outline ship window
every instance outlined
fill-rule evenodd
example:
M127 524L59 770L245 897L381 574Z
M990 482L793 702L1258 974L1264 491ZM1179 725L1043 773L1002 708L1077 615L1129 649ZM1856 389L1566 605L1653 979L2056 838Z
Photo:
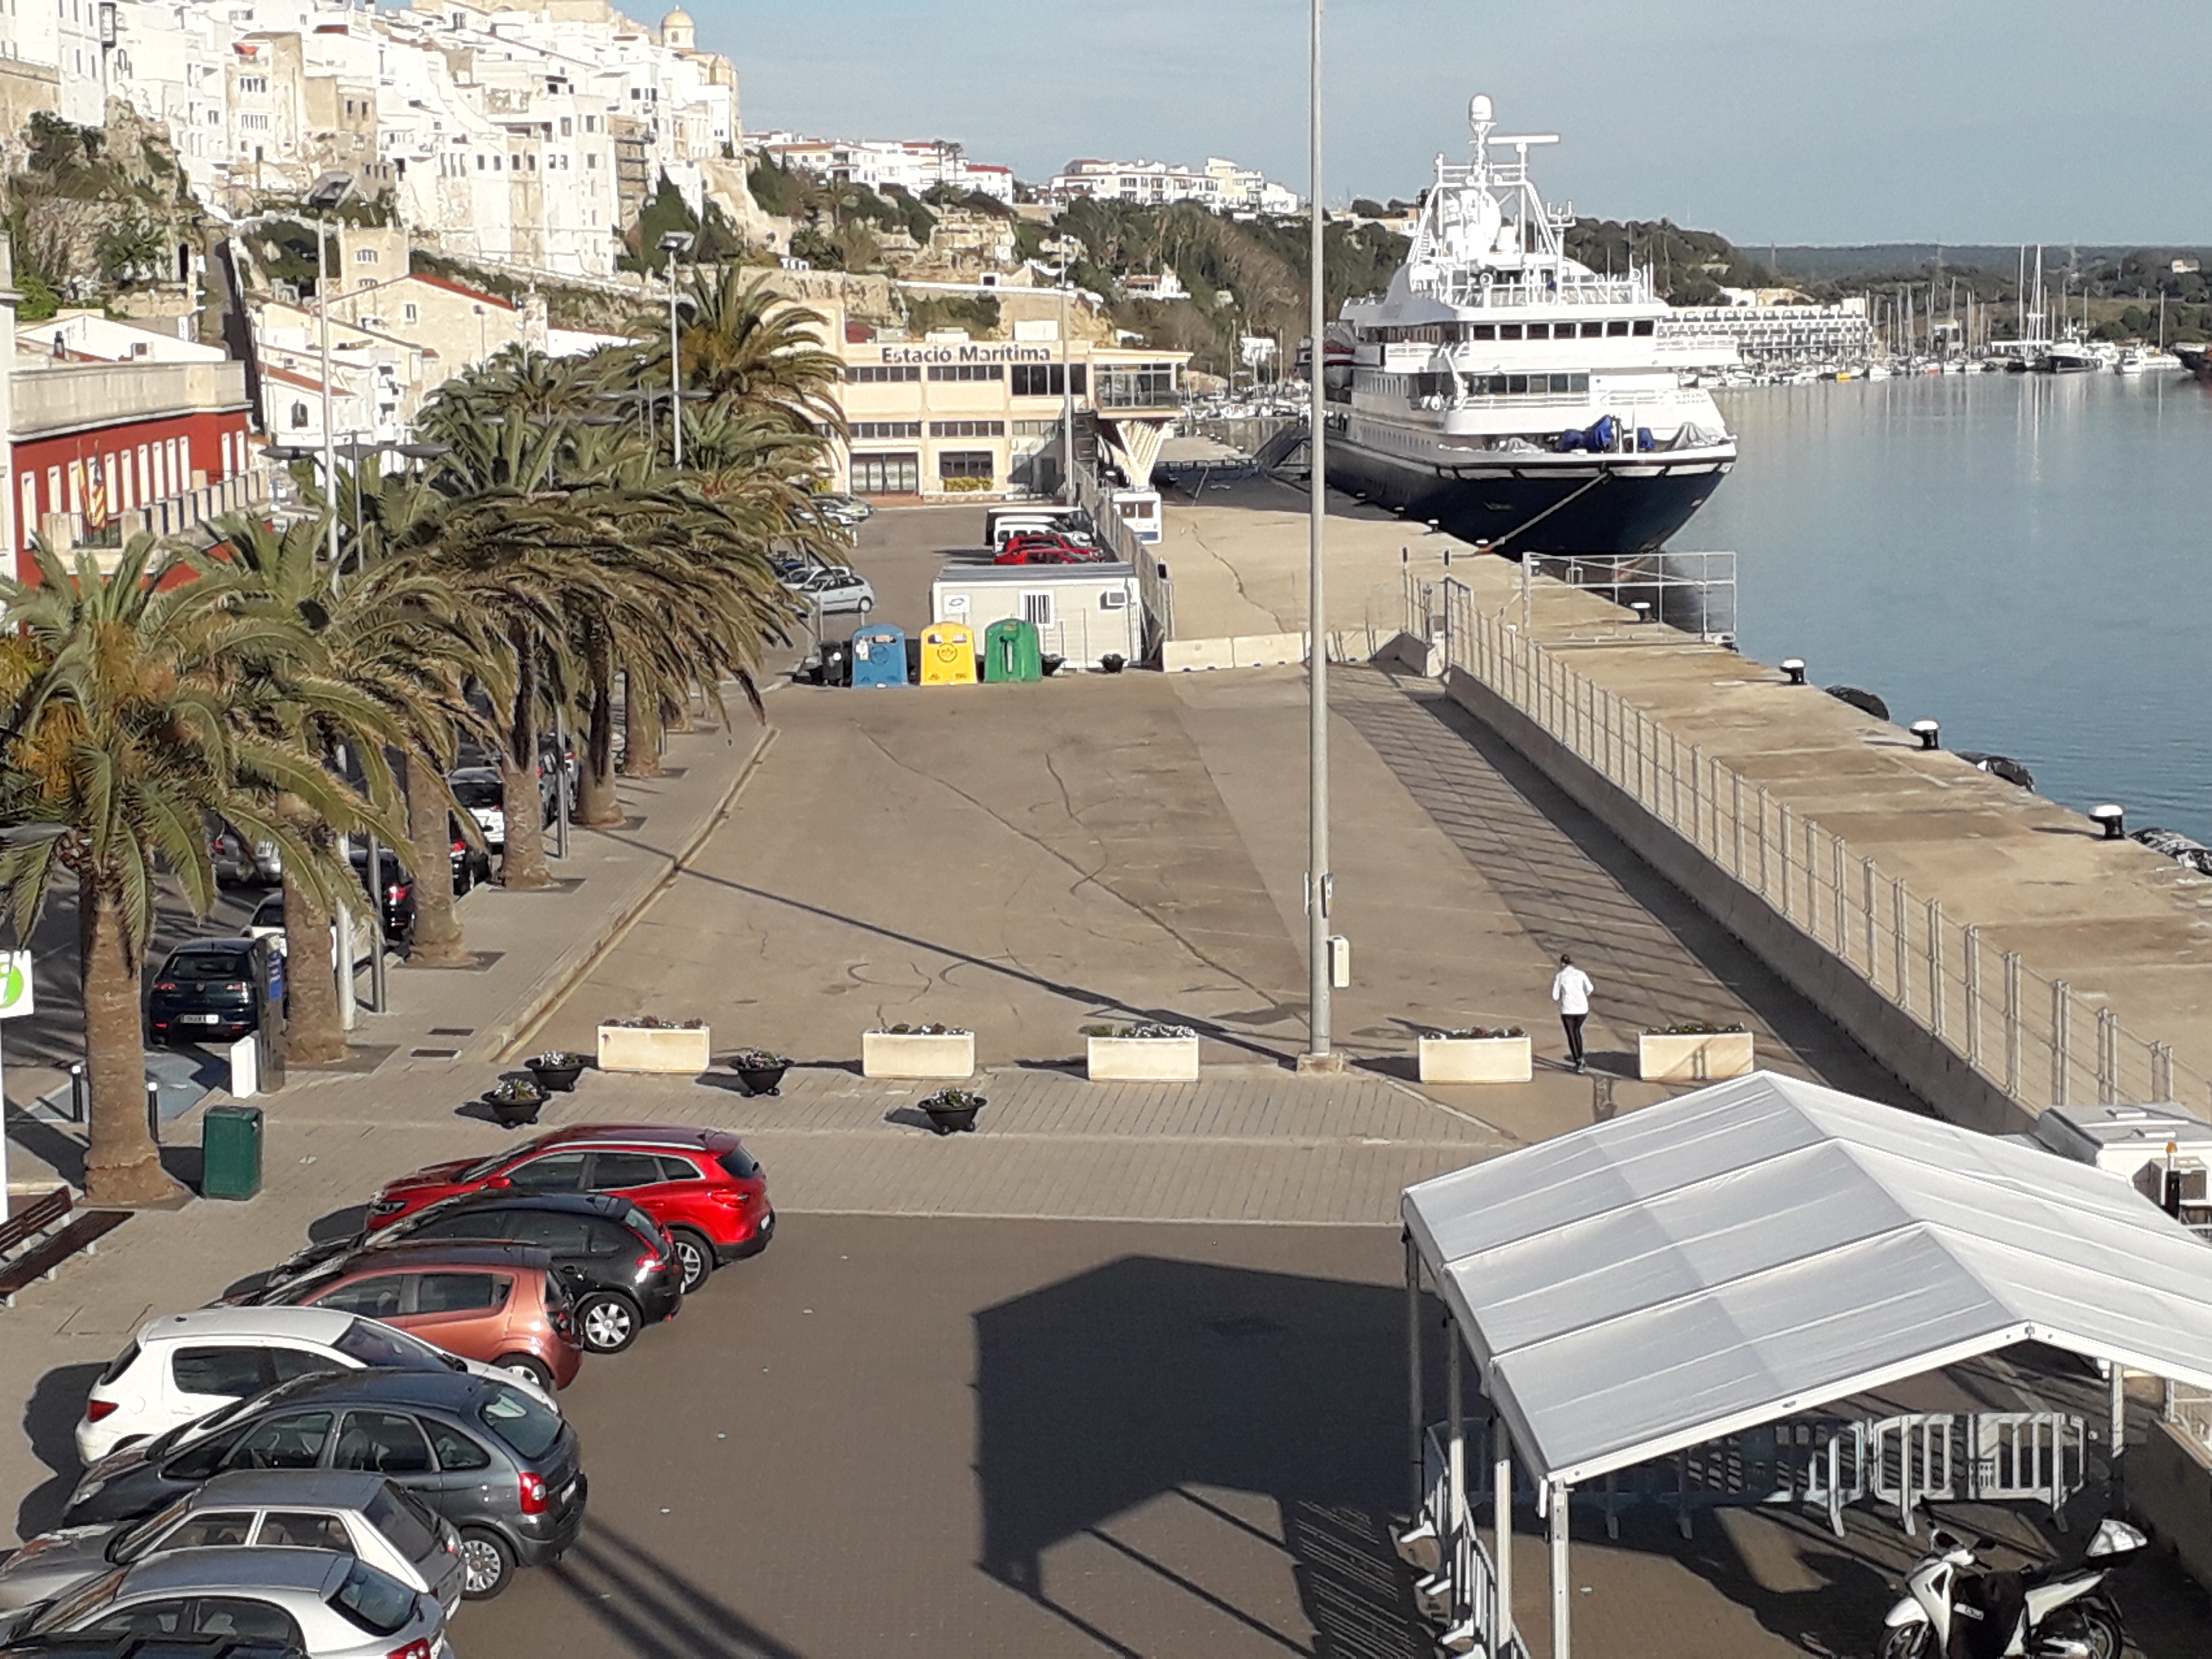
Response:
M1528 339L1544 339L1551 337L1551 327L1549 324L1542 323L1527 325L1526 335Z
M1528 376L1525 374L1513 374L1506 377L1507 382L1506 391L1510 394L1526 393L1528 390Z
M1646 319L1635 321L1633 327L1633 332L1636 336L1644 337L1652 336L1655 331L1655 324L1653 319Z
M1516 340L1522 337L1522 325L1506 324L1498 325L1498 337L1502 340Z
M1584 338L1600 337L1603 335L1605 325L1602 322L1585 322L1581 325L1581 336Z
M1468 337L1471 340L1487 341L1496 338L1496 328L1494 325L1486 323L1469 325Z
M1608 337L1626 337L1629 332L1629 324L1624 320L1612 320L1606 325L1606 332Z

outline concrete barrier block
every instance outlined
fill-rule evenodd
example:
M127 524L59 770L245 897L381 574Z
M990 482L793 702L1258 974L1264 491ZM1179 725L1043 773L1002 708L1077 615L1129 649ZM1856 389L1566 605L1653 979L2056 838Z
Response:
M1235 637L1229 641L1235 666L1267 666L1304 663L1307 653L1307 636L1302 632Z
M1399 668L1423 678L1435 678L1444 672L1442 647L1418 635L1402 630L1383 643L1369 659L1379 666Z
M1226 638L1170 640L1162 645L1162 668L1167 672L1184 672L1234 666L1236 659L1231 648L1235 642Z

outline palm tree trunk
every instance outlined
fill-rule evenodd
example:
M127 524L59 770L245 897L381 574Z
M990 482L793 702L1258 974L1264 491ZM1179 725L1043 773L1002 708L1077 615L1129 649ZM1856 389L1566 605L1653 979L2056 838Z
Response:
M635 673L624 672L624 703L623 709L624 752L621 768L622 775L635 778L661 776L657 734L649 705L650 694L638 684Z
M416 875L416 918L413 949L407 960L410 966L447 968L473 964L474 954L465 947L461 924L456 913L451 874L452 827L449 811L430 767L418 756L410 754L405 760L410 864Z
M79 914L86 1067L91 1096L85 1193L88 1202L103 1206L137 1206L161 1202L180 1191L165 1172L148 1123L138 965L130 946L120 902L91 870L79 878Z
M340 1021L332 914L288 868L283 881L286 940L287 1015L285 1050L288 1060L302 1064L319 1064L343 1057L347 1044ZM348 989L351 988L350 963L345 965Z
M681 700L673 697L663 699L660 708L660 726L664 732L684 732L695 729L695 722L691 708L691 693L688 690Z
M586 740L580 758L580 775L575 822L586 827L605 827L622 824L625 817L616 792L613 766L612 682L614 669L610 642L602 635L594 635L588 653L591 693Z
M514 637L518 662L517 689L508 738L501 760L506 836L501 866L501 883L512 890L545 889L554 882L544 852L542 801L538 773L537 714L538 681L534 645L523 628L516 628Z

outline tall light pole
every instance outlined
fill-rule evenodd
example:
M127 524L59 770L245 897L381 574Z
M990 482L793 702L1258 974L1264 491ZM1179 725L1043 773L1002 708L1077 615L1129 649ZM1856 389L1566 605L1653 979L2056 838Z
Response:
M1308 908L1310 974L1310 1045L1299 1060L1300 1070L1339 1071L1344 1061L1331 1053L1332 974L1330 939L1333 879L1329 868L1328 653L1324 572L1326 501L1324 349L1325 304L1322 116L1323 0L1310 0L1310 470L1309 605L1310 765Z
M657 246L666 255L665 268L669 294L669 323L671 353L672 461L679 471L683 465L683 436L681 428L681 385L680 348L676 270L678 258L690 251L696 239L690 232L671 231L661 235Z
M1072 340L1070 337L1069 283L1074 239L1063 237L1058 244L1059 262L1060 317L1059 331L1061 347L1063 388L1062 433L1063 462L1062 495L1066 503L1073 504L1077 499L1074 473L1073 363Z
M327 555L333 573L337 569L340 557L338 512L337 505L328 291L331 276L326 271L329 216L355 188L355 179L350 173L328 173L319 177L307 196L306 204L316 216L318 267L317 298L321 374L320 411L324 483L329 512Z

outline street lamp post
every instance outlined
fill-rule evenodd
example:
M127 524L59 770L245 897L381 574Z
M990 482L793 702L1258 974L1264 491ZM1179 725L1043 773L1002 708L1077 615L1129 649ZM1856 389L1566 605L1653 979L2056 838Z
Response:
M353 191L356 180L350 173L331 173L319 176L307 195L306 206L316 215L318 267L317 300L321 374L320 412L324 483L329 514L327 544L328 558L334 572L339 562L339 531L337 510L328 295L331 275L326 271L329 216Z
M1310 1045L1298 1064L1304 1071L1341 1071L1343 1058L1331 1054L1332 976L1330 926L1333 891L1329 846L1328 652L1324 572L1326 490L1323 329L1325 321L1322 91L1323 0L1310 0L1310 465L1309 608L1310 766L1308 908L1310 974Z
M1060 335L1062 358L1063 401L1062 420L1063 466L1062 492L1065 502L1073 505L1076 500L1074 471L1073 362L1072 341L1069 335L1070 312L1069 308L1070 270L1073 254L1072 239L1062 238L1059 247Z
M671 230L659 238L658 247L666 255L665 268L669 295L669 321L671 355L672 462L679 471L684 464L680 398L681 380L679 328L676 270L678 258L690 251L696 239L691 233Z

